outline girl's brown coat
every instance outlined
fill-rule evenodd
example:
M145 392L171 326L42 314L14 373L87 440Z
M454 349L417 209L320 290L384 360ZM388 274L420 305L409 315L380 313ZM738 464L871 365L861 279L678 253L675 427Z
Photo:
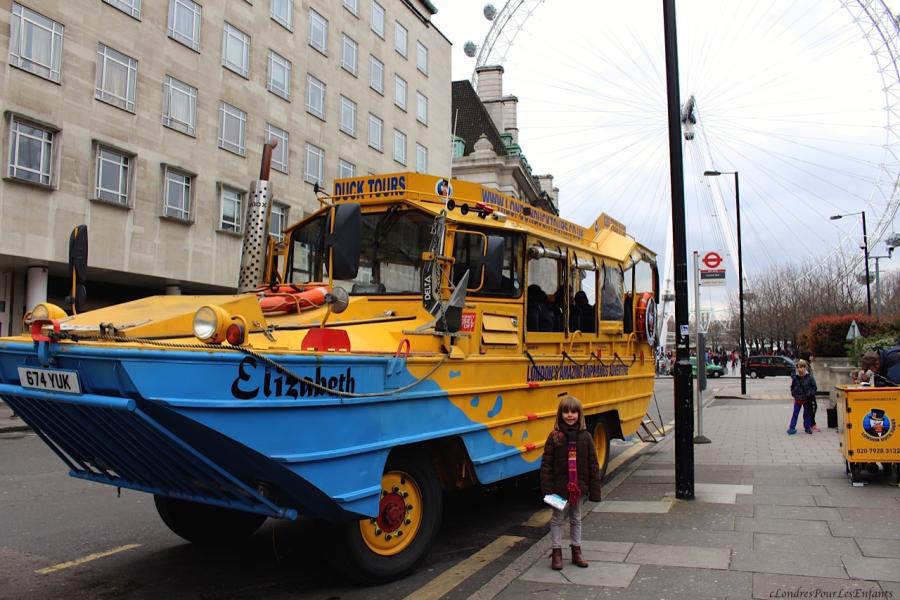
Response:
M542 493L547 494L554 493L566 498L568 497L568 445L566 436L562 431L554 430L549 436L545 444L540 473ZM576 439L577 466L578 482L583 495L587 495L590 501L601 501L601 484L598 459L591 434L585 430L580 430Z

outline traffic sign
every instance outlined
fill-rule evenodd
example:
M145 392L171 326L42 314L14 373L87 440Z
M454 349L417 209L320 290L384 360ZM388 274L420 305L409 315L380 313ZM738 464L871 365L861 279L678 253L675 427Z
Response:
M702 261L708 269L716 269L723 261L722 257L716 252L710 251L703 256Z
M699 270L701 285L705 286L718 285L726 285L726 272L724 268L720 268L724 262L721 254L715 251L709 251L704 254L701 259L702 265Z

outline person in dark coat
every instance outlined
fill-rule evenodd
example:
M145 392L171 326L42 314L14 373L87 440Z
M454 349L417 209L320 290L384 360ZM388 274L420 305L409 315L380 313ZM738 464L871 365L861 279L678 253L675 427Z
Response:
M554 508L551 523L552 550L551 555L551 567L555 570L562 570L562 554L561 543L563 527L567 512L569 518L572 563L580 567L589 566L581 553L581 505L585 495L592 501L601 501L601 481L598 459L592 435L587 430L581 402L569 394L561 399L557 412L556 423L545 444L540 472L542 494L556 494L568 500L564 510Z
M808 371L808 363L802 359L797 362L796 373L792 374L791 393L794 400L793 411L787 432L790 436L796 433L796 426L800 409L803 409L804 430L808 434L813 434L813 412L812 407L817 389L815 379Z

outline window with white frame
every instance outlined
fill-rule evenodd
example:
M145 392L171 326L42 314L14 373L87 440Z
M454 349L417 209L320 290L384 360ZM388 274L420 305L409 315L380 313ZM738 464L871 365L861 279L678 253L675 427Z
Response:
M394 94L395 98L394 102L397 106L405 111L407 106L407 82L398 75L395 74L395 87Z
M292 65L290 61L272 50L269 50L267 89L273 93L285 99L290 99Z
M420 92L417 92L416 99L416 117L418 121L426 125L428 121L428 98Z
M379 59L374 56L370 55L370 87L383 95L384 89L384 64Z
M325 154L324 150L312 144L306 143L306 160L304 178L308 183L318 183L321 185L324 181L324 170Z
M167 36L199 52L200 42L201 6L192 0L170 0Z
M338 166L338 178L356 177L356 165L344 159L339 159Z
M226 21L224 25L223 36L222 65L244 77L249 77L250 37L246 34Z
M288 208L286 205L273 201L273 203L270 215L269 234L276 238L279 241L283 241L284 237L284 230L287 224Z
M384 38L385 15L385 10L377 1L373 0L372 2L371 23L371 27L372 31L382 38Z
M357 74L358 56L358 46L357 42L345 34L342 34L342 51L341 62L342 68L355 75Z
M416 143L416 172L423 173L428 173L428 148L419 143Z
M130 180L133 156L112 148L96 144L96 162L95 166L96 174L94 193L94 198L122 205L129 205Z
M394 132L394 140L393 157L396 162L405 165L406 163L406 154L407 136L402 132L395 129Z
M17 3L13 3L10 18L9 64L32 73L40 77L59 83L60 75L64 26L48 18Z
M271 0L271 18L289 30L292 30L293 0Z
M408 30L399 22L395 22L395 50L406 59L408 52Z
M247 116L246 112L226 102L222 101L220 105L218 144L220 148L232 152L241 156L245 156L245 135Z
M191 216L191 207L193 180L193 176L189 174L167 166L165 172L165 194L164 215L172 218L189 221Z
M220 204L221 208L220 221L220 230L237 233L241 233L242 213L242 209L244 194L240 191L236 189L225 185L220 185Z
M10 118L10 135L9 160L7 172L9 177L45 185L52 185L55 173L55 154L58 150L57 145L57 131L28 121L13 115Z
M141 0L103 0L104 2L137 19L140 19Z
M339 127L341 131L355 137L356 131L357 106L355 102L341 95L340 100L340 123Z
M165 126L172 128L192 136L195 136L196 122L197 88L166 75L164 83L164 98L162 122Z
M136 60L101 43L98 46L98 55L95 85L95 97L100 100L131 112L135 112L135 91L137 64Z
M368 145L373 148L380 151L383 149L383 120L376 116L370 113L368 116Z
M343 5L345 9L346 9L354 15L358 15L359 4L359 0L343 0Z
M424 74L428 74L428 48L421 43L417 41L417 54L416 52L417 60L417 69Z
M266 135L266 140L274 140L278 142L272 154L271 167L278 171L287 174L289 173L289 132L271 124L267 124Z
M322 119L325 119L325 102L326 84L310 74L307 74L307 89L306 106L307 112Z
M328 21L321 15L311 8L309 14L309 45L323 54L327 54Z

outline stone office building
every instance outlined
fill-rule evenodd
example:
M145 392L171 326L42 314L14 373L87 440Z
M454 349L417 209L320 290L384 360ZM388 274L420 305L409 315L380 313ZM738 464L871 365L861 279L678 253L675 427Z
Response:
M89 226L88 307L159 293L229 291L236 287L248 183L258 176L262 146L267 139L278 140L271 177L275 201L271 229L273 233L318 207L312 187L317 182L328 190L336 177L395 171L426 171L450 163L450 43L430 22L436 10L429 0L40 0L0 0L0 48L8 49L0 60L0 102L3 108L0 196L0 335L19 331L24 311L45 298L59 303L67 292L68 237L75 225Z

